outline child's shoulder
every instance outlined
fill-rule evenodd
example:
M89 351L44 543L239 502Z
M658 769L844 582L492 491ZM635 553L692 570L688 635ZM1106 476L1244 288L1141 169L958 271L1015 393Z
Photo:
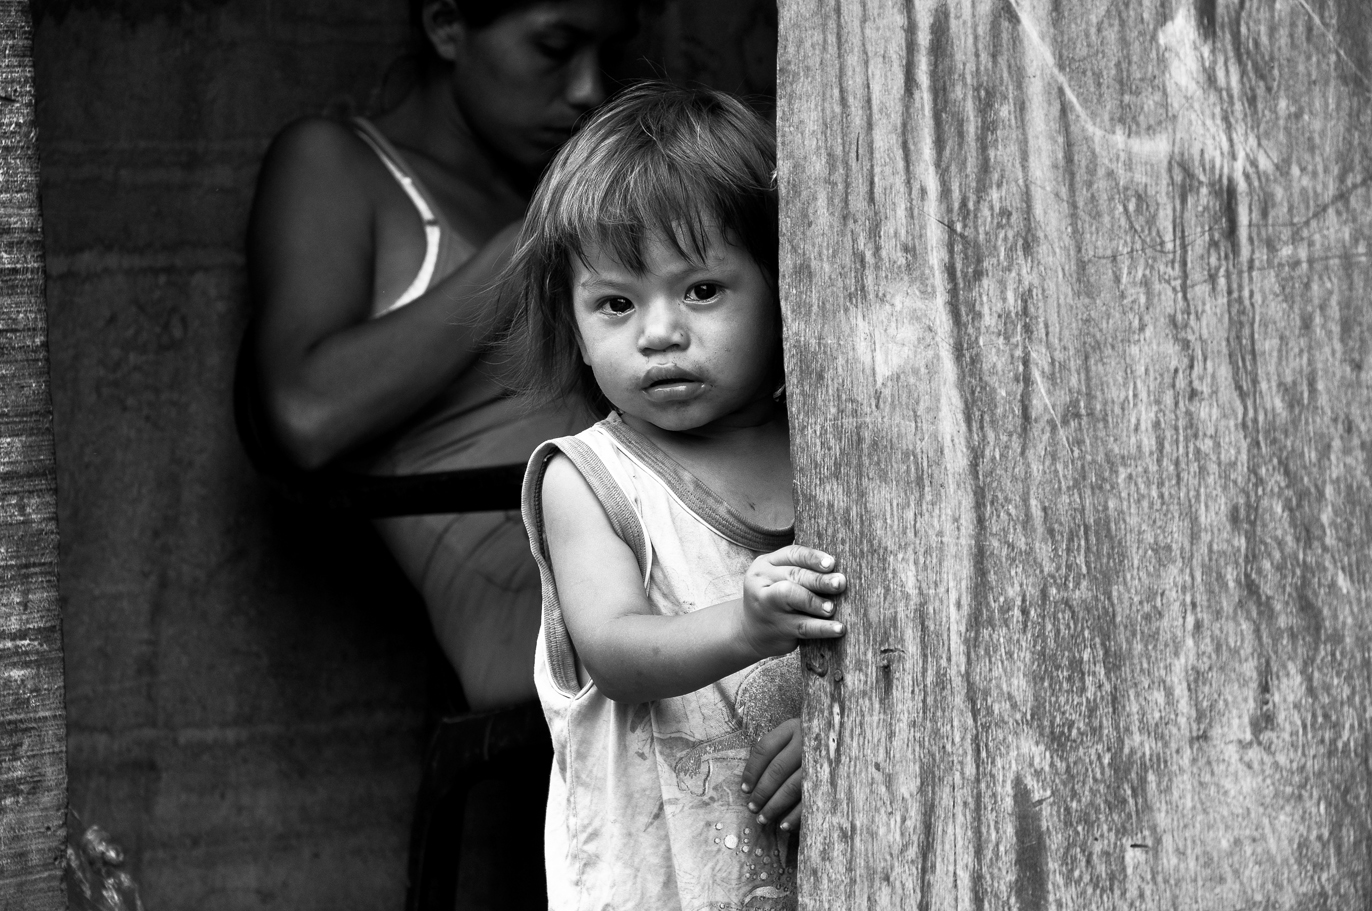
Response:
M630 556L644 554L646 541L631 502L621 486L604 468L586 460L581 454L569 455L565 449L549 454L540 483L538 510L550 551L578 554L592 565L602 561L614 541L623 544Z
M582 472L568 456L564 450L558 449L549 454L542 474L541 491L545 512L560 511L563 506L570 503L585 507L594 497L594 493Z
M583 494L595 497L594 479L613 473L613 464L616 460L616 448L611 427L616 416L611 415L573 435L547 441L534 459L542 458L544 462L541 490L545 503L551 497L570 495L573 500L581 500Z

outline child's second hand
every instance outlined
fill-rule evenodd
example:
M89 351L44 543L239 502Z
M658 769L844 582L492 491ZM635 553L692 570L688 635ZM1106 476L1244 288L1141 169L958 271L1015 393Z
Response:
M772 583L772 608L779 602L789 610L781 614L787 627L796 634L785 651L793 650L804 638L832 638L845 634L843 624L831 619L836 609L834 598L847 590L847 579L842 573L832 572L836 562L832 556L816 549L793 545L756 560L745 579L745 605L751 580L755 589L758 582L780 572L780 579ZM785 832L797 829L801 818L803 739L799 718L790 718L760 737L750 753L743 772L741 790L751 798L747 805L749 812L756 813L758 824L766 826L772 819L780 819L778 828ZM825 620L810 620L816 613Z

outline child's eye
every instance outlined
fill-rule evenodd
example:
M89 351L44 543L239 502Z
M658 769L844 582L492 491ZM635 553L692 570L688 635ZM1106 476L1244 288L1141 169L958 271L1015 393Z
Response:
M609 312L613 314L623 314L633 310L633 303L628 299L621 297L603 298L598 305L598 309Z
M686 300L694 302L703 302L711 300L718 296L721 290L720 286L716 283L710 282L702 282L694 285L689 288L686 295Z

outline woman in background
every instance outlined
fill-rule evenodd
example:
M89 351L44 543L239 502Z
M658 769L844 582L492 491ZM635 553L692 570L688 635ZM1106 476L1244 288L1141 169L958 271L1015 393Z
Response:
M568 408L527 412L499 385L481 330L495 301L493 282L505 265L528 198L540 172L581 116L604 99L603 65L634 30L636 4L627 0L413 0L412 17L424 36L416 80L397 104L373 120L304 119L289 126L273 141L260 174L249 230L248 262L256 315L256 355L269 418L286 452L305 469L333 463L380 474L405 474L525 461L538 442L585 427L590 416ZM433 628L474 710L533 699L532 657L539 617L539 580L517 512L396 518L377 522L381 535L425 600Z

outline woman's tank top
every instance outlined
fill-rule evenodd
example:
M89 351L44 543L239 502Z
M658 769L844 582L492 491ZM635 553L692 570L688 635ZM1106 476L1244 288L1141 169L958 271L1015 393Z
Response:
M544 440L578 430L590 422L589 416L552 409L529 412L498 382L492 355L484 352L442 392L399 431L370 446L359 458L362 469L379 474L408 474L523 461ZM426 245L424 258L412 284L397 298L388 300L373 296L371 318L381 318L411 302L465 263L478 248L451 227L427 189L392 143L370 121L355 117L353 124L360 137L372 148L414 206L424 226Z

